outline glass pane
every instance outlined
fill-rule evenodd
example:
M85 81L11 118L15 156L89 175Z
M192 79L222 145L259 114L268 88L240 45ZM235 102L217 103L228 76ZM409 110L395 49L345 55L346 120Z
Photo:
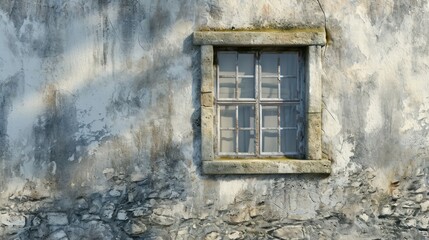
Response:
M235 75L236 71L237 52L219 52L218 54L218 58L219 74L222 75L226 74L231 75Z
M262 78L261 89L262 87L262 98L278 98L278 78L276 77L266 77Z
M296 139L297 134L297 130L295 129L283 129L285 130L281 130L281 152L297 152L297 137Z
M240 106L238 106L238 124L240 128L254 128L255 124L255 117L254 106L242 105Z
M255 87L254 78L238 78L238 94L239 98L254 98L255 94L254 95L255 89Z
M261 56L260 60L260 64L262 69L262 76L267 76L267 75L271 76L274 75L278 75L278 54L268 53L262 53Z
M264 128L268 127L277 128L278 126L278 117L277 119L278 110L277 106L263 106L262 109L262 127Z
M235 110L235 106L220 106L220 127L223 128L235 128L235 116L236 118Z
M252 153L256 152L255 151L255 132L252 130L241 130L240 132L239 130L238 141L238 145L239 143L238 150L239 152Z
M298 54L295 52L291 52L289 53L284 53L280 55L280 71L281 75L297 76L298 57Z
M296 106L284 105L286 106L280 106L280 119L281 127L297 127L296 116L297 118Z
M282 78L281 81L281 98L284 99L297 99L298 97L297 80L298 79L294 77L292 78Z
M233 130L221 130L220 135L220 152L226 153L227 152L235 152L235 131Z
M254 54L238 54L238 74L241 75L254 75L255 66L254 59Z
M235 78L219 78L219 98L235 98Z
M278 152L278 134L277 130L263 130L262 133L262 152Z

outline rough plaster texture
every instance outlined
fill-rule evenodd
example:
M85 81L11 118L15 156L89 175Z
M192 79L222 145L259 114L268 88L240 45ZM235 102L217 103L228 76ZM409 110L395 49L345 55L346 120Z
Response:
M429 46L429 3L425 1L319 1L245 1L208 0L158 1L94 1L13 0L0 2L0 236L4 239L193 239L428 239L429 119ZM322 142L323 156L333 161L331 176L315 175L205 176L201 174L200 94L199 47L192 45L192 32L203 29L243 29L320 28L326 25L327 45L322 48Z

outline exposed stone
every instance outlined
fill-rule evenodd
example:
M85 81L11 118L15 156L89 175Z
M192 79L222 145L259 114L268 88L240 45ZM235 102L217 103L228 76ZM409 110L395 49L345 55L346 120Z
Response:
M121 196L121 192L115 189L111 189L113 190L109 191L109 195L113 197L117 197Z
M116 219L119 220L123 221L128 219L127 214L125 210L119 210L117 214L117 215Z
M55 231L49 235L47 239L45 240L68 240L67 234L63 231L65 230L60 229L56 231Z
M417 222L416 219L404 219L406 220L402 221L403 226L408 227L416 227Z
M238 239L242 239L243 237L243 233L239 231L233 231L228 234L228 238L232 240Z
M218 232L211 232L209 233L205 236L204 240L221 240L222 238Z
M91 204L89 211L89 213L98 213L102 207L102 202L98 199L94 199Z
M26 224L26 217L18 214L0 214L0 225L3 225L11 227L24 227Z
M366 214L364 213L360 215L359 214L359 219L360 219L365 222L368 222L369 218L370 217Z
M178 230L175 240L188 240L189 238L189 228L187 227L183 228L182 228Z
M150 215L150 221L153 223L165 226L168 226L174 224L175 220L174 218L166 216L158 215L154 213Z
M429 228L429 216L425 215L427 216L422 216L418 218L417 219L417 225L416 223L417 228L424 230L428 230Z
M391 207L387 205L385 206L383 206L380 212L380 215L378 216L383 217L389 216L393 214L393 211Z
M421 187L417 189L416 188L415 193L423 193L427 192L427 188L425 187Z
M149 211L145 208L141 207L137 207L137 208L130 209L127 211L132 211L133 216L136 217L142 216L146 214Z
M135 172L131 174L130 177L130 181L133 182L139 182L144 180L147 179L147 175L146 177L143 173L139 172Z
M32 222L32 226L39 226L40 225L42 221L41 218L40 218L37 216L33 218Z
M114 176L115 170L112 168L107 168L103 170L103 173L106 178L106 179L110 179Z
M281 228L277 229L273 232L273 236L274 236L281 239L304 239L305 235L303 227L299 225L295 225L297 226L285 226Z
M423 194L417 194L415 197L415 202L420 203L423 199L424 198Z
M232 209L228 212L227 217L225 220L227 222L233 224L237 224L248 221L251 219L247 208L243 208L245 209Z
M147 228L145 224L141 220L137 219L134 219L130 221L125 225L124 229L126 233L133 236L142 234L143 233L147 230Z
M82 215L82 221L87 221L98 220L102 219L97 215L89 214L86 214Z
M50 225L65 225L69 224L68 218L66 213L54 212L49 212L51 213L47 213L47 218L49 226Z
M392 199L394 199L395 200L400 198L401 196L401 191L400 193L399 189L394 189L392 192Z
M89 206L87 202L84 198L79 198L78 200L77 198L76 204L76 208L82 210L88 209Z
M111 219L113 215L115 209L115 205L112 203L108 203L104 205L102 211L102 215L101 217L105 219Z
M424 212L428 211L429 207L429 200L426 201L420 204L421 211Z

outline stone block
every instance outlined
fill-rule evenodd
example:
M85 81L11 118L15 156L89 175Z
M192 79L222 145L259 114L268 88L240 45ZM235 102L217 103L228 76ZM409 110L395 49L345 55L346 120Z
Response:
M175 220L174 218L167 216L159 215L155 214L151 214L150 218L149 218L152 223L164 226L169 226L173 224L174 224Z
M202 158L203 161L208 160L213 160L214 158L214 152L213 148L214 144L213 119L214 115L214 111L213 107L201 107L201 136L202 140L201 144Z
M329 174L331 171L331 162L328 160L291 160L287 159L283 160L262 159L248 159L242 160L230 159L226 160L203 161L203 172L206 174L289 174L294 173L298 174L305 173L312 173Z
M429 207L429 200L427 201L426 201L420 204L421 211L424 212L428 211Z
M208 45L201 46L201 92L213 92L214 90L214 83L213 78L214 80L213 59L213 46L209 45Z
M214 97L212 92L204 92L202 93L201 94L201 105L205 107L213 107Z
M126 220L128 219L127 214L125 210L119 210L117 214L117 215L116 219L122 221Z
M48 226L49 225L68 225L69 223L68 218L66 213L54 212L49 212L51 213L47 213Z
M65 230L60 229L56 231L54 231L54 232L50 234L46 240L67 240L67 234L63 231Z
M264 31L263 29L258 31L198 31L194 33L193 39L194 45L204 45L227 46L267 46L280 45L297 46L320 45L322 46L326 44L326 36L324 28L311 28L303 29L295 28L297 29L277 30Z
M321 58L321 46L309 46L308 55L308 61L306 77L307 79L307 112L312 113L321 113L322 105L322 80L321 75L322 71Z
M305 238L305 234L303 226L299 225L293 225L291 226L285 226L276 230L273 232L273 236L281 239L288 240L296 240L303 239Z
M124 227L124 231L128 234L132 236L140 235L141 234L145 232L146 232L147 228L143 221L139 219L135 219L133 220L128 222Z
M322 158L322 153L321 146L322 142L321 137L322 130L321 126L322 122L320 113L309 113L307 116L308 121L307 124L307 159L313 159L318 160Z

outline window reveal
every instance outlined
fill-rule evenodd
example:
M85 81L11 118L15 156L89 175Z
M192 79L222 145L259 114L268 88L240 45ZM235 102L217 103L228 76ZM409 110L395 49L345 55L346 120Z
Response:
M216 72L216 92L217 130L217 151L218 156L241 157L253 157L284 156L296 158L303 158L305 153L304 144L304 87L303 53L299 50L291 50L278 52L262 51L225 51L219 50L215 56Z

